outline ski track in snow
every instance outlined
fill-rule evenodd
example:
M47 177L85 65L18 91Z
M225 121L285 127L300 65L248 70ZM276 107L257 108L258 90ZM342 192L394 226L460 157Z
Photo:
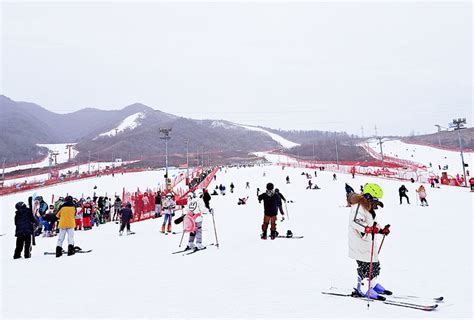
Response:
M445 171L454 176L457 174L462 174L462 167L460 153L459 151L452 151L426 146L414 144L408 144L398 140L388 140L383 142L383 149L384 155L405 160L415 161L427 167L428 170L440 176L441 172ZM464 162L470 166L467 169L472 169L473 161L472 153L466 152L464 154ZM369 140L368 144L370 148L379 153L381 151L377 140ZM448 164L448 170L443 170L442 167ZM441 170L437 167L441 165ZM430 162L432 166L430 169Z
M99 136L113 136L126 130L132 130L136 128L140 125L141 120L145 119L145 114L142 112L138 112L127 117L115 128L114 128L109 131L99 134Z
M238 126L245 128L249 130L256 131L264 133L268 135L275 141L285 148L291 148L301 145L299 144L286 139L281 136L261 128L250 126L238 124Z
M369 177L338 174L338 181L332 181L332 172L319 172L316 181L322 190L305 190L307 179L300 173L306 170L266 166L224 170L217 172L217 180L210 183L209 190L220 184L236 184L235 193L212 197L211 205L214 209L220 248L213 247L189 256L171 255L177 250L181 235L164 235L158 232L163 219L155 219L132 224L133 236L118 236L118 225L110 223L91 230L75 232L75 244L85 249L94 249L92 253L58 258L43 255L43 251L54 251L57 238L38 238L30 260L12 260L15 242L13 220L15 203L35 192L50 201L52 193L92 194L94 184L98 186L97 194L121 192L123 187L132 190L156 187L163 177L163 171L142 172L88 179L0 197L1 219L0 228L2 251L1 255L2 283L1 316L21 318L106 318L196 317L217 318L326 318L330 317L359 318L472 318L472 195L467 189L444 186L439 189L426 188L429 207L416 206L415 189L419 184L407 184L411 205L399 205L398 190L400 182ZM356 282L356 263L347 256L347 228L350 209L345 207L345 181L357 189L366 182L378 182L384 190L384 208L377 212L380 224L390 223L392 232L386 239L380 254L382 283L397 294L409 294L423 296L444 296L446 300L436 312L429 313L374 303L367 310L367 302L321 295L331 287L352 288ZM295 235L304 235L304 239L294 240L281 239L261 241L259 236L263 215L263 205L256 200L256 188L263 190L270 180L292 203L287 203L290 219L277 225L281 234L290 228ZM203 225L203 244L215 242L211 216L205 215ZM247 206L237 206L237 197L250 196ZM245 181L250 181L251 189L245 189ZM288 174L291 180L289 185L284 182ZM182 226L172 225L176 231ZM52 300L55 307L47 307Z
M58 144L37 144L38 146L47 148L51 151L60 153L57 156L57 163L59 164L67 162L69 159L69 150L65 147L69 144L75 145L77 143L62 143ZM22 170L34 168L41 168L49 166L49 154L40 162L32 164L27 164L13 167L5 168L5 173L12 172L18 170ZM72 148L71 153L72 160L79 152ZM54 159L53 162L54 164Z

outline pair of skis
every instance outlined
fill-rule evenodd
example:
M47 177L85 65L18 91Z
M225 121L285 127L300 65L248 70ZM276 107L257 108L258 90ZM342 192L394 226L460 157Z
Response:
M210 244L200 249L196 248L190 249L186 249L173 252L171 253L174 254L178 254L182 253L183 256L193 254L204 250L208 248L207 247L216 245L213 243Z
M92 252L92 249L86 250L84 250L79 247L75 247L75 253L88 253ZM56 255L56 252L44 252L44 255ZM67 255L67 251L65 251L64 249L62 250L63 256L65 256Z
M403 295L395 296L388 296L389 298L384 297L386 300L367 299L369 298L359 296L352 293L346 293L334 291L323 291L322 294L341 297L345 297L352 298L365 301L371 301L383 303L389 305L400 307L408 308L425 311L433 311L438 307L438 303L445 301L443 297L428 298L424 298L416 296ZM414 302L418 300L432 301L432 303L423 304ZM400 301L405 300L407 301Z

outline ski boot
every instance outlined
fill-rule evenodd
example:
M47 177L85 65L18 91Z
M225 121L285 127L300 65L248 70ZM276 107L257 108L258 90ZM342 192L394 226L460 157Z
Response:
M293 234L291 230L287 230L286 237L288 238L292 238L293 236Z
M185 251L192 250L196 249L195 248L195 247L194 243L188 243L187 248L186 246Z
M277 231L273 231L272 229L270 236L271 240L274 240L278 235Z
M373 288L373 290L379 294L388 295L392 295L392 292L388 290L385 289L381 284L376 281L376 278L375 278L371 281L376 284Z
M373 286L367 290L368 286L368 278L361 279L359 276L357 286L352 294L352 296L365 297L370 299L383 301L387 299L374 290ZM371 287L372 285L373 279L371 282Z
M165 225L163 225L162 224L161 233L165 233Z
M70 256L75 254L75 249L73 245L69 244L68 247L67 255Z
M56 257L61 257L63 252L63 251L62 247L58 246L56 248Z
M267 233L265 230L261 235L261 239L264 240L268 239L267 238Z
M119 231L119 236L122 236L123 235L123 231Z
M197 243L195 247L195 250L201 250L205 248L202 244L203 243Z

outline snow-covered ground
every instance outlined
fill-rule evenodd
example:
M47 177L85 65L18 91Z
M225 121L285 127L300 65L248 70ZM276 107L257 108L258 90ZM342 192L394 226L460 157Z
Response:
M441 172L446 171L451 175L462 174L462 165L460 152L456 151L452 151L426 146L405 143L399 140L388 140L383 142L383 149L384 155L400 159L413 161L421 164L427 167L429 171L431 171L437 175L441 175ZM466 169L472 169L473 163L472 153L464 153L464 161L470 166ZM368 143L369 147L377 152L380 152L380 148L377 140L369 140ZM449 166L447 170L442 169L445 165Z
M407 184L412 205L399 205L397 190L400 182L361 176L351 179L348 175L338 174L338 181L332 181L332 172L318 172L318 177L313 179L322 190L304 190L308 182L299 169L266 166L262 167L222 169L208 188L212 189L218 184L236 184L235 193L211 198L211 205L214 209L220 248L212 247L190 256L171 255L178 247L181 235L164 235L158 232L163 219L149 220L131 225L136 235L118 237L118 225L108 224L92 230L75 232L75 244L87 249L92 248L92 253L58 258L43 255L43 251L54 251L57 238L38 238L31 260L12 260L15 242L13 220L15 202L25 200L32 191L0 197L0 233L6 233L0 240L2 247L1 313L2 318L191 318L195 317L218 318L406 318L472 318L472 194L466 189L444 186L440 189L427 189L429 207L416 206L414 189L419 185ZM372 302L369 310L366 302L345 298L325 296L320 292L333 286L350 290L356 283L356 263L347 256L347 227L350 209L345 207L345 181L357 189L366 182L378 182L384 190L385 207L377 213L381 224L390 223L392 232L385 241L381 253L381 281L395 293L446 297L437 310L430 313ZM154 188L163 177L161 170L89 179L35 190L47 200L53 194L92 193L94 184L98 186L97 193L118 194L125 186L128 190ZM261 241L259 237L264 207L256 199L256 188L263 190L268 181L273 182L292 203L288 203L289 219L277 225L281 234L290 228L295 235L304 235L304 239L281 239ZM204 244L215 242L211 216L206 216L203 225ZM247 206L237 206L237 198L250 196ZM250 181L251 189L245 189L245 181ZM288 174L292 184L284 184Z
M112 129L109 131L99 134L99 136L113 136L126 130L132 130L139 126L140 125L142 120L145 118L145 114L142 112L138 112L127 117L116 127Z
M66 146L70 144L75 145L75 143L62 143L60 144L38 144L38 146L48 148L52 152L58 152L57 159L57 164L66 163L69 159L69 151ZM49 156L48 156L40 162L32 164L21 165L12 167L5 168L5 173L21 170L29 169L34 168L41 168L49 166ZM79 152L73 148L71 150L71 159L73 159ZM54 159L53 162L54 165Z
M48 179L49 174L40 174L38 175L34 175L20 178L10 179L6 178L4 186L14 185L18 183L31 182L35 182L44 181ZM90 172L99 171L113 166L116 168L126 164L132 163L135 161L127 161L123 162L91 162L90 167ZM89 172L89 163L85 164L81 164L77 166L72 166L59 170L59 175L77 171L82 174L83 173Z

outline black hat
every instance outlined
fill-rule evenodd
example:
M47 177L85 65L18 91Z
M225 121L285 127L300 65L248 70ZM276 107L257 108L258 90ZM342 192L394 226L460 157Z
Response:
M268 190L273 190L274 188L274 187L273 183L267 183L266 188Z
M24 206L26 206L25 203L20 201L21 202L16 203L15 207L16 209L17 210L18 210Z

